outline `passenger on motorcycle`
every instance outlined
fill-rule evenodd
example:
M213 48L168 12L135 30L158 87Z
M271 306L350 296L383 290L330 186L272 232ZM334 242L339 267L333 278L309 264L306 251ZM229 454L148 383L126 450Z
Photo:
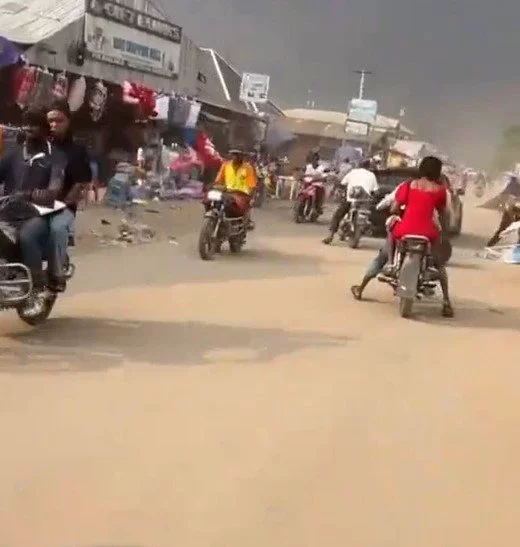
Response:
M383 270L386 263L393 258L394 246L395 242L408 235L418 235L426 237L431 241L434 256L437 255L435 247L440 244L443 235L447 235L448 225L446 213L447 191L441 180L442 161L434 157L426 157L421 163L419 169L419 179L401 184L397 190L391 212L396 215L388 220L389 232L389 238L367 271L360 285L355 285L350 289L355 299L361 300L363 292L369 282L377 276ZM449 295L447 274L445 266L437 260L440 282L443 295L443 303L442 314L446 317L453 317L453 310ZM442 229L440 232L433 216L436 210L439 215L439 219ZM402 207L406 207L402 219L397 216Z
M338 230L342 219L350 211L350 203L349 192L355 187L360 187L370 196L375 193L378 187L377 178L371 170L370 172L371 161L367 159L361 162L358 168L353 169L345 175L340 184L345 188L344 195L341 202L333 215L330 225L329 234L322 242L328 246L333 240L334 236Z
M224 187L227 192L232 193L237 207L244 216L250 217L251 200L252 194L257 184L257 180L255 168L245 158L245 153L239 149L230 150L231 159L223 163L215 180L215 185Z
M52 208L63 187L66 164L66 156L48 141L49 127L45 113L38 110L28 110L23 116L25 139L18 147L0 160L0 183L4 183L4 195L12 196L0 213L0 218L16 227L19 241L22 261L30 270L35 294L28 309L23 312L27 315L38 314L43 306L45 295L45 283L42 266L46 238L42 238L41 223L48 227L48 218L40 216L34 205Z

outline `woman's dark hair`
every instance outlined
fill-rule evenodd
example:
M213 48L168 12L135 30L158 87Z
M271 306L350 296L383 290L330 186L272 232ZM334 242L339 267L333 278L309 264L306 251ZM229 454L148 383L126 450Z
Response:
M442 170L443 165L441 160L433 156L429 156L424 158L421 162L419 166L419 178L425 178L433 182L440 182Z
M34 127L38 127L48 132L49 127L46 115L44 111L40 109L29 109L23 113L22 118L22 124L28 126Z
M52 102L49 109L48 108L48 112L55 111L61 112L64 115L70 120L72 115L68 101L65 99L55 98Z
M372 166L372 163L370 159L365 159L361 161L359 165L360 168L369 170Z

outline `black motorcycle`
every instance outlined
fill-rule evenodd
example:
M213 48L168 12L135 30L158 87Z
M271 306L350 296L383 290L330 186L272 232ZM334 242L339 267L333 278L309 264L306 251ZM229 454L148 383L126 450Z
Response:
M371 213L371 198L363 188L359 187L355 187L350 190L348 198L350 203L350 208L341 221L339 227L339 236L342 241L346 240L350 248L355 249L359 247L360 242L362 235L370 235L371 231L371 223L370 219Z
M225 241L228 241L231 253L239 253L246 241L248 225L248 220L239 209L237 205L235 196L233 192L226 192L225 190L215 188L208 191L205 203L206 210L202 227L200 233L198 247L200 256L202 260L212 260L215 254L221 251L222 245Z
M22 321L33 327L44 322L49 316L59 295L48 287L47 270L47 262L43 262L44 283L47 288L47 293L41 311L37 314L27 312L36 297L31 271L21 260L17 229L12 223L0 219L0 310L14 309ZM67 281L73 277L76 268L67 257L64 276ZM8 198L3 198L1 208L6 206ZM68 242L73 245L73 240Z

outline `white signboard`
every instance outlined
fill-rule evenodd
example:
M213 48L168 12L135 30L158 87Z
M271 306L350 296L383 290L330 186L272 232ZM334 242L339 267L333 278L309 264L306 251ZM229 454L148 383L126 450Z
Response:
M367 136L371 125L374 125L376 120L378 105L377 101L358 99L352 99L350 103L345 130L346 132L361 136Z
M249 73L243 73L240 91L240 100L255 103L266 103L268 99L268 95L270 79L268 75Z
M158 19L108 0L87 0L87 8L85 16L85 38L87 53L93 58L100 61L140 71L168 77L174 77L178 75L179 71L182 29L175 25Z

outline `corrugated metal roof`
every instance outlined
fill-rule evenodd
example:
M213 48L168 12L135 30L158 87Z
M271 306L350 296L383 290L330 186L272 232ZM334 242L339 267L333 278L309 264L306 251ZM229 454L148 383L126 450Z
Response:
M0 0L0 34L9 40L21 44L34 44L47 39L67 26L83 17L85 4L84 0Z
M285 110L284 113L287 117L294 118L318 121L325 123L333 123L343 125L345 125L347 116L346 112L299 108L297 109L293 109ZM376 118L375 129L388 129L386 130L396 129L399 123L399 120L378 114ZM400 132L413 135L412 131L401 125Z

